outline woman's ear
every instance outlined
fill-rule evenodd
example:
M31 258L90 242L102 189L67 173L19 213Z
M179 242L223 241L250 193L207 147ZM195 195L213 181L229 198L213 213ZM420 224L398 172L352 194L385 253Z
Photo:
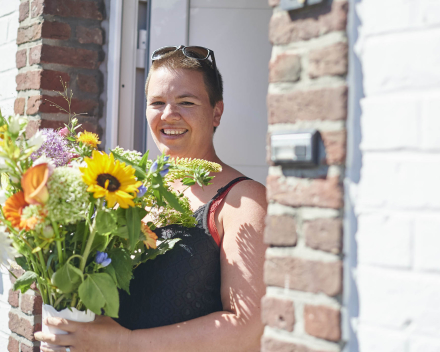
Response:
M223 101L218 101L220 102L217 102L214 108L214 117L213 121L214 127L218 127L220 125L220 121L224 110L224 105Z

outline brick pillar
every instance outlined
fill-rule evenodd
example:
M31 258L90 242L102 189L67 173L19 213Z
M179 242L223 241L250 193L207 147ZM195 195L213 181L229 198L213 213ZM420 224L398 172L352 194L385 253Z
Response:
M39 352L39 347L40 343L35 340L33 334L37 331L41 331L42 300L40 295L33 290L28 290L25 294L21 294L20 291L13 291L12 288L9 292L9 297L8 301L11 306L11 309L9 313L9 329L11 330L11 334L9 338L8 349L9 352ZM17 265L12 264L11 270L17 278L19 277L25 272ZM11 274L10 276L11 282L14 283L15 279Z
M268 108L269 133L277 131L296 131L304 129L316 129L321 133L325 154L319 166L313 169L296 169L271 165L267 182L269 206L264 241L271 246L267 249L264 276L268 291L262 302L262 320L267 325L262 340L262 352L282 351L321 352L341 351L343 344L341 336L342 274L342 240L343 186L346 141L347 93L346 79L347 69L347 43L346 30L348 2L339 0L330 1L289 12L279 9L279 0L269 0L269 4L275 8L269 27L269 37L274 46L269 68L269 92L267 100Z
M33 122L29 126L44 128L58 128L68 121L68 115L51 104L49 100L61 106L67 110L67 104L57 92L62 91L61 78L73 92L71 111L77 113L85 113L79 119L84 129L100 134L98 120L102 114L102 104L99 97L103 87L103 81L99 66L105 57L102 48L104 35L100 26L104 16L104 0L22 0L19 9L19 18L20 24L17 36L18 51L16 57L18 72L16 79L18 95L15 104L15 113L26 116Z

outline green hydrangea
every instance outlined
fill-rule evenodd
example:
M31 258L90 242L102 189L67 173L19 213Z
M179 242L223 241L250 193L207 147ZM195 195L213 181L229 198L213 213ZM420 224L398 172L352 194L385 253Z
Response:
M68 167L60 167L55 169L52 175L49 179L47 185L50 195L46 206L49 216L53 221L65 223L73 223L85 219L89 203L89 194L87 191L87 186L82 179L82 173L78 168Z
M142 157L142 155L140 152L132 150L126 150L118 146L111 150L115 153L134 163L139 164L140 161Z
M41 232L44 227L48 223L45 214L46 216L46 210L41 205L37 204L33 205L29 205L23 208L21 216L22 219L27 220L33 218L37 220L38 222L36 225L35 229L40 232Z
M169 182L186 177L189 175L194 175L195 171L217 172L221 172L222 168L220 164L201 159L182 158L170 159L169 163L174 166L167 175L167 181Z

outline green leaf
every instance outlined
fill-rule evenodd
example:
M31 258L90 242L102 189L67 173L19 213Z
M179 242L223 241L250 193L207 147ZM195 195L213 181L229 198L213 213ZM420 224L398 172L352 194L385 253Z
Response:
M117 229L113 234L124 239L129 239L128 227L127 226L123 226L118 228Z
M70 242L78 242L83 240L85 229L86 224L85 221L80 221L82 222L77 223L75 234L71 239Z
M18 265L24 270L27 271L29 270L29 266L28 266L26 258L23 256L19 257L16 257L15 260Z
M126 209L119 207L116 211L117 218L117 222L118 226L122 226L126 225Z
M180 212L184 212L185 211L180 204L179 205L178 199L174 194L170 192L162 186L158 189L160 189L160 192L166 200L171 207Z
M25 293L36 280L37 280L38 276L35 272L29 271L27 271L20 277L15 281L13 288L14 291L19 290L23 293Z
M176 238L168 240L165 240L158 245L156 249L151 248L147 250L146 251L142 256L141 261L142 263L147 261L148 260L154 260L158 255L162 255L173 248L177 242L178 242L182 239Z
M124 289L129 294L129 285L132 278L132 273L133 263L128 252L123 249L119 248L113 250L108 253L109 257L113 260L111 264L115 271L115 275L117 280L117 284L118 288Z
M196 182L191 178L185 178L181 181L183 185L190 186L194 185Z
M113 213L105 211L99 211L96 218L96 225L98 233L103 234L107 234L115 230L116 226L116 217Z
M131 252L133 250L138 241L139 235L141 228L141 220L139 212L139 208L133 207L129 207L126 211L126 217L128 232L129 247Z
M145 171L135 163L118 154L113 151L112 152L116 160L118 160L126 164L127 165L129 165L135 169L135 175L139 181L142 181L146 179L147 177L147 175Z
M80 298L87 308L99 315L101 314L101 309L104 309L106 315L114 318L118 318L119 304L119 295L115 283L109 274L105 273L97 273L88 275L86 279L79 287L78 291Z
M105 272L110 275L114 282L117 287L117 283L118 283L115 270L111 262L109 265L104 268L104 272Z
M80 270L69 263L67 263L54 273L52 280L54 285L58 287L63 293L70 293L75 290L83 279L83 274Z
M93 252L98 250L100 251L104 251L107 246L108 242L108 236L105 236L98 233L96 233L92 244L90 252L93 253Z
M146 170L147 161L148 161L149 150L147 150L147 151L143 156L139 164L139 166L142 170Z

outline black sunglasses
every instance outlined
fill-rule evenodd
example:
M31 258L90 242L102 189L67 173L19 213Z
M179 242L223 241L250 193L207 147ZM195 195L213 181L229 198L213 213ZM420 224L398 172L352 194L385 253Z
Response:
M210 49L204 47L196 46L188 46L180 45L179 47L175 46L171 46L163 47L158 49L153 52L151 58L152 62L161 58L168 53L173 52L178 50L182 50L183 54L187 57L192 58L199 60L207 60L210 56L211 58L212 65L216 75L217 85L220 86L219 78L215 59L214 52Z

